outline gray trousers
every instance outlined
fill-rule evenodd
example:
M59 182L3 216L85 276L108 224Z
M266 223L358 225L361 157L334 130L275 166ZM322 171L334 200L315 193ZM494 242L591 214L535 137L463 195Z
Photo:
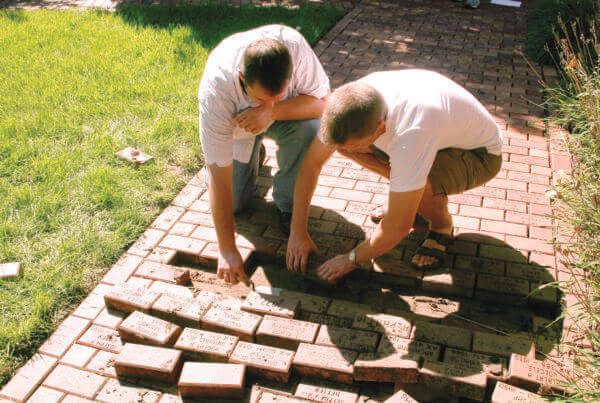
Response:
M273 198L280 212L292 212L295 182L304 156L311 144L320 126L320 119L310 119L312 120L282 121L275 121L266 132L257 136L254 144L251 158L248 163L242 163L234 160L232 182L233 192L234 212L236 213L244 209L252 198L257 187L257 179L259 167L259 154L261 141L264 136L271 138L275 141L278 147L276 154L279 170L273 177Z

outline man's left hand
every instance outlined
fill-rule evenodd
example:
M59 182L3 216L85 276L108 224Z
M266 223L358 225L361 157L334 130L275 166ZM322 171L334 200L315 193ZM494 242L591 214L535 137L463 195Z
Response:
M273 107L266 104L251 108L250 108L242 112L235 116L233 123L243 129L255 135L260 133L266 129L273 119Z
M338 255L331 259L327 261L322 265L318 268L317 272L319 277L324 280L330 283L335 283L336 280L349 273L358 267L351 263L347 254L343 255Z

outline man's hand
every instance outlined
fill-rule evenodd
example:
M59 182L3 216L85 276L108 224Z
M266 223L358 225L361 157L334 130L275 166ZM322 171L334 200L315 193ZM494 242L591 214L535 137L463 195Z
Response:
M219 250L217 273L218 279L224 279L227 283L236 284L241 280L246 286L250 286L250 283L244 270L244 263L238 250L234 249L233 251L223 253Z
M269 104L265 104L252 108L250 108L236 115L233 121L233 124L255 135L260 133L266 129L269 124L273 121L273 103Z
M306 272L306 267L310 252L316 252L319 250L307 232L303 235L299 235L293 231L288 240L287 252L286 257L288 271L299 271Z
M327 261L322 265L318 268L317 272L319 277L324 280L330 283L335 283L336 280L349 273L358 267L351 263L348 254L344 254L342 255L338 255L331 259Z

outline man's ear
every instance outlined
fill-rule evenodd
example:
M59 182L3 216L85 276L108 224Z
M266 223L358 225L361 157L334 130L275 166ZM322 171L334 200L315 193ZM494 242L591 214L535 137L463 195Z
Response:
M241 81L245 83L245 79L241 71L238 71L239 77Z
M384 117L377 125L376 129L376 133L379 135L384 133L386 129L386 123L387 117Z

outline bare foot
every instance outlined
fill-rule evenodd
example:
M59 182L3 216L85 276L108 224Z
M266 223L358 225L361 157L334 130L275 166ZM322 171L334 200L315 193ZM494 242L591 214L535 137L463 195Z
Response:
M424 267L432 265L438 262L440 260L436 257L417 254L413 255L412 263L419 267ZM439 243L434 239L426 238L423 242L421 246L426 248L437 249L442 251L446 251L447 247ZM436 231L437 232L449 235L453 234L451 228L450 230Z

